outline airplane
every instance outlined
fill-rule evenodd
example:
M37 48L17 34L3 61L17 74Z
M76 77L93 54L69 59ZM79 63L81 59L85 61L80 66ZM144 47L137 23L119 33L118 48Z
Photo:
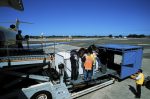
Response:
M0 6L10 7L20 11L24 11L24 8L22 0L0 0Z
M16 38L16 34L17 32L13 30L11 30L7 28L0 26L0 48L6 47L5 46L9 43L6 41L11 41L10 44L10 45L15 43L15 41L14 41ZM0 7L6 6L4 7L10 7L20 11L24 11L23 3L22 0L0 0ZM16 24L20 22L19 21L17 22L16 20Z
M33 24L33 23L21 21L17 19L16 20L15 25L13 24L10 25L10 28L8 28L0 26L0 47L4 47L8 45L12 45L15 44L16 39L16 35L19 29L20 22L21 23L29 24ZM0 22L1 23L15 23L13 22Z
M0 48L5 48L9 46L10 45L14 45L16 41L16 36L17 32L19 29L19 24L22 23L32 24L32 23L20 21L21 20L16 19L16 22L0 22L1 23L15 23L15 25L12 24L11 26L15 28L13 29L12 29L0 26ZM6 7L10 7L20 11L24 11L23 3L22 0L0 0L0 7L4 6Z

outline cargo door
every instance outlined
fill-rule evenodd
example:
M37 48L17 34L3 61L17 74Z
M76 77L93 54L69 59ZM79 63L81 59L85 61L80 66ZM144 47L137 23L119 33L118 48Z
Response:
M131 75L135 73L136 71L135 66L134 66L136 62L136 51L128 51L124 53L123 56L122 64L121 71L121 79L122 79Z

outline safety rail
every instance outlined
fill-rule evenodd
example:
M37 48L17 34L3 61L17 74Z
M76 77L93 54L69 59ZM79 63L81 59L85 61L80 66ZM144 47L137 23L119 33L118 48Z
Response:
M47 55L24 55L22 56L14 56L4 57L0 57L1 61L4 60L20 60L33 59L42 59L50 57Z
M73 99L75 99L76 98L84 95L97 90L101 88L105 87L114 83L115 80L113 79L111 80L110 80L104 83L102 83L98 85L94 86L90 88L88 88L82 91L80 91L76 93L72 93L71 95Z
M29 39L29 41L23 40L22 45L23 43L23 48L17 48L16 41L12 40L6 41L0 41L0 42L4 42L6 44L3 46L0 45L0 62L4 61L8 61L12 59L13 60L22 59L20 60L27 59L35 59L39 58L38 59L42 58L43 55L52 54L62 51L66 51L74 49L78 49L82 46L88 47L85 45L93 44L93 40L76 39L69 40L67 39L62 38L58 39L57 38L55 39L48 39L44 38L46 39Z

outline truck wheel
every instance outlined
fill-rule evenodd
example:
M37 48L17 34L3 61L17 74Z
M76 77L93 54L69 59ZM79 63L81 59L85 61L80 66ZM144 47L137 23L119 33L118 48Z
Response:
M51 93L50 93L46 91L40 91L36 93L30 98L33 99L52 99L52 97Z

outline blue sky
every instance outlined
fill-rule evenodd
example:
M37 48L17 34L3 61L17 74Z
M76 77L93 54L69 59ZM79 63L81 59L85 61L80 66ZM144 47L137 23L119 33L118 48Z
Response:
M22 12L12 9L5 7L1 7L0 10L0 22L15 21L17 17L20 20L35 23L33 24L22 24L20 25L20 29L22 30L24 35L41 35L42 31L45 35L49 36L54 35L88 35L108 35L110 34L115 35L142 34L149 35L150 33L150 0L23 0L25 10ZM0 26L4 26L9 27L10 24L2 23L0 23Z

